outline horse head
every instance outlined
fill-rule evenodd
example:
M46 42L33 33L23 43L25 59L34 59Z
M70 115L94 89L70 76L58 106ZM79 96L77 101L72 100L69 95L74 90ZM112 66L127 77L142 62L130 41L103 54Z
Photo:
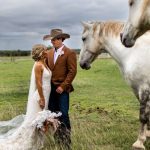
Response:
M102 43L104 43L100 40L102 40L100 37L100 24L98 27L96 23L88 23L82 22L82 24L84 28L82 35L82 39L83 43L80 54L79 59L80 65L82 69L86 69L86 70L91 68L91 65L90 65L97 57L101 52L104 49Z
M129 0L129 17L127 22L123 30L123 33L121 33L121 40L123 44L127 47L132 47L135 43L136 39L142 35L148 30L150 29L150 26L148 22L149 18L148 16L148 12L150 4L150 0Z

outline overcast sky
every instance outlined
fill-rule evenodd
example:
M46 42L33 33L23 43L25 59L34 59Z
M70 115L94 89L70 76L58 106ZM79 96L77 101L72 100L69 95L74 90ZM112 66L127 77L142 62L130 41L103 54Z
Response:
M50 45L50 42L46 42L42 40L43 36L50 33L50 29L55 28L62 28L64 32L69 33L72 37L64 42L71 48L81 48L81 38L82 28L81 21L89 21L112 20L121 20L126 21L128 14L128 0L24 0L26 1L20 0L0 0L0 7L1 5L0 12L0 49L20 49L24 50L28 49L30 50L34 44L41 43L46 45Z

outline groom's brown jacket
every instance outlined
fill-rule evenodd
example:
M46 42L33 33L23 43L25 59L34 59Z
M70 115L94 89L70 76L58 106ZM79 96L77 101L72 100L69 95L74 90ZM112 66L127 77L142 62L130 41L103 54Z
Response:
M72 87L72 82L75 77L75 76L77 72L77 62L76 53L72 50L64 46L62 50L63 52L58 57L54 65L54 50L53 48L48 51L47 56L47 62L49 67L52 72L52 76L51 81L54 85L62 87L64 91L70 92L74 90L73 85Z

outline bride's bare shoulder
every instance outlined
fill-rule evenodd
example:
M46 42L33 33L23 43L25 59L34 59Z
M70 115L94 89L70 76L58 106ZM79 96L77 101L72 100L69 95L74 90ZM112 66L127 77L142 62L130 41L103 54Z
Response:
M35 71L42 71L43 69L43 64L40 62L36 62L35 65Z

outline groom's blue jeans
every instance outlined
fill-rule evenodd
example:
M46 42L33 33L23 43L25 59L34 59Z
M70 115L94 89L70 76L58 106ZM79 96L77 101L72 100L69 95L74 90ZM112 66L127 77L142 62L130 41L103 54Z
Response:
M62 114L62 115L59 120L60 120L61 124L62 122L62 126L63 126L69 130L71 130L70 121L68 113L69 109L69 93L65 92L65 91L61 94L57 93L56 90L57 87L52 83L51 84L51 91L50 95L48 108L53 112L58 112L59 110Z

